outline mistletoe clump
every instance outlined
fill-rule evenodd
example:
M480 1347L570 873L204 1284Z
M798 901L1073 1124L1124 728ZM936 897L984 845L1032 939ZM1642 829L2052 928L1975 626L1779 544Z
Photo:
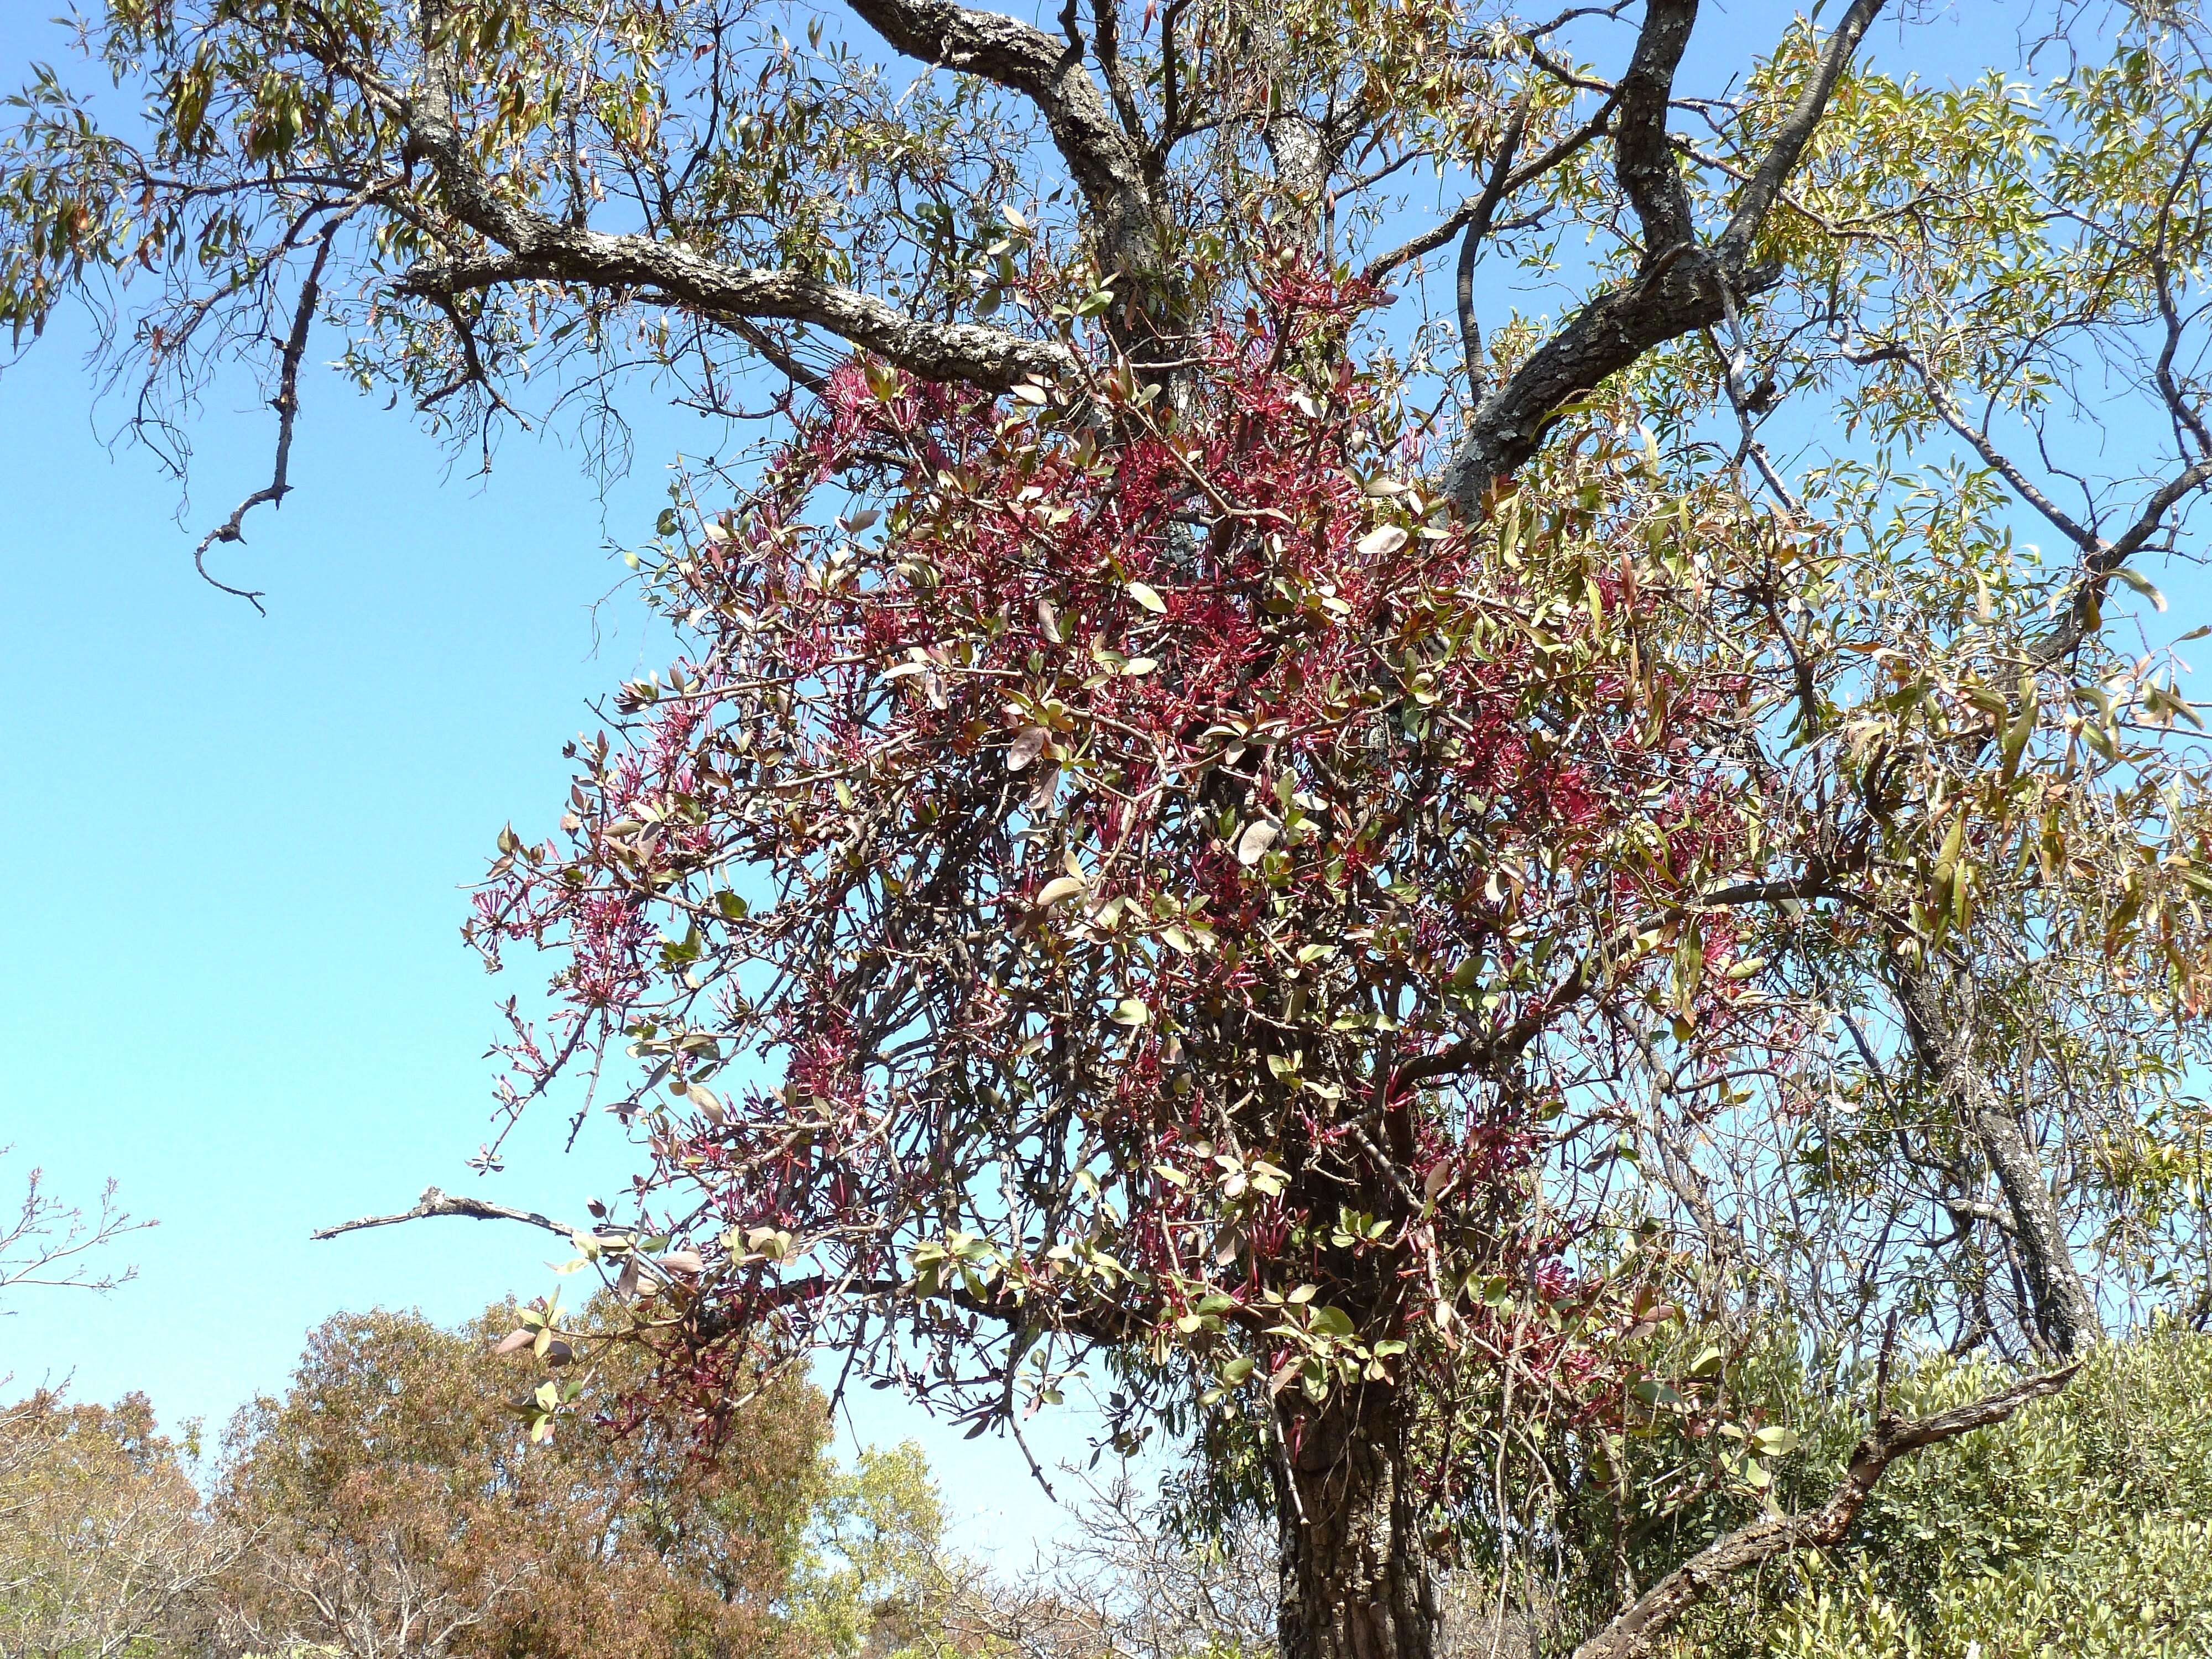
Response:
M586 743L562 842L507 846L472 927L483 949L524 940L562 952L551 1030L518 1028L510 1102L519 1109L571 1059L623 1046L639 1065L615 1105L652 1150L638 1192L678 1250L662 1315L702 1401L742 1339L844 1349L867 1369L987 1419L1046 1401L1091 1349L1194 1403L1279 1416L1290 1444L1379 1391L1506 1357L1585 1406L1623 1375L1602 1339L1648 1312L1577 1249L1580 1183L1620 1138L1608 1101L1652 1064L1690 1073L1789 1038L1747 988L1758 963L1700 896L1754 858L1759 807L1731 754L1743 686L1681 648L1706 539L1732 533L1725 501L1668 495L1645 441L1607 424L1476 526L1420 487L1383 386L1305 349L1349 302L1311 296L1213 335L1193 368L1163 388L1111 363L999 400L864 364L842 368L739 509L672 520L653 590L696 647L665 675L625 687L619 735ZM1675 1051L1649 1052L1654 1008Z

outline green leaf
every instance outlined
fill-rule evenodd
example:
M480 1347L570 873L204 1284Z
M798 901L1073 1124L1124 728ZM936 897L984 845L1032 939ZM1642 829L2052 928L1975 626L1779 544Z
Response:
M2162 612L2167 609L2167 602L2159 589L2146 577L2129 565L2123 563L2115 567L2111 574L2152 602L2155 610Z
M2038 712L2037 689L2034 674L2028 672L2020 676L2020 710L2005 732L2001 746L2002 781L2008 786L2017 775L2020 762L2035 727Z
M1334 1338L1349 1338L1356 1328L1351 1316L1341 1310L1332 1305L1324 1305L1314 1309L1310 1319L1311 1328L1318 1334Z
M1087 883L1073 876L1061 876L1048 883L1038 893L1036 902L1039 909L1048 908L1065 899L1080 895L1087 890Z

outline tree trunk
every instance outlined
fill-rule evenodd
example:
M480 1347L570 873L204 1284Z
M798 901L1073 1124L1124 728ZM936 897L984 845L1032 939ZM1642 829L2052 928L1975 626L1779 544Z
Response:
M1985 1088L1975 1103L1973 1121L1978 1139L2014 1220L2014 1234L2041 1334L2061 1359L2077 1357L2102 1339L2101 1320L2072 1256L2064 1225L2039 1159L2008 1103L1990 1097Z
M1948 1008L1937 975L1925 969L1901 968L1897 975L1898 998L1918 1062L1952 1097L1982 1149L2014 1221L2011 1235L2025 1272L2036 1331L2059 1358L2076 1357L2101 1341L2104 1334L2095 1303L2075 1262L2063 1217L2036 1154L2011 1103L1990 1086L1960 1024Z
M1371 1386L1333 1397L1324 1410L1287 1413L1282 1417L1275 1478L1280 1542L1279 1645L1284 1659L1431 1659L1437 1622L1437 1603L1419 1526L1419 1505L1408 1471L1401 1397L1392 1388Z

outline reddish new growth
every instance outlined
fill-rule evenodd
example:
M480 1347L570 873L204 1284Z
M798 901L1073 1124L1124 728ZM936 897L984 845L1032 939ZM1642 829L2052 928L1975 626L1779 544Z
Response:
M1668 664L1703 508L1664 495L1642 447L1598 428L1478 528L1458 523L1415 483L1383 392L1349 368L1315 372L1310 336L1341 337L1342 295L1219 333L1183 379L1155 393L1120 368L1002 403L859 366L841 372L743 510L708 520L654 571L655 592L698 648L662 680L627 687L622 732L588 746L562 848L509 848L473 929L485 951L522 939L562 951L560 1029L512 1049L523 1100L572 1055L626 1042L642 1074L619 1106L651 1146L646 1195L702 1261L679 1316L698 1381L740 1333L849 1350L865 1369L999 1412L1038 1399L1086 1347L1113 1346L1160 1387L1276 1393L1292 1419L1347 1386L1514 1349L1570 1391L1598 1364L1591 1339L1613 1316L1576 1243L1568 1148L1612 1145L1607 1103L1653 1058L1627 1039L1671 1003L1681 1065L1762 1038L1697 895L1747 866L1747 805L1724 747L1738 689Z

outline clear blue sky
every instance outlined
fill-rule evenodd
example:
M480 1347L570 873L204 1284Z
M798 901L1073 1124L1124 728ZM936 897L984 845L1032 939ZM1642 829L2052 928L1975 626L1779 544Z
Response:
M479 1184L462 1163L486 1133L495 998L517 988L488 979L458 938L465 886L482 870L503 822L541 832L565 786L560 744L588 719L586 700L664 656L621 604L592 610L623 574L606 542L642 536L660 501L663 462L707 432L672 416L640 427L637 473L601 502L569 453L529 440L510 442L489 480L453 474L432 443L325 374L308 377L291 498L218 557L232 579L269 590L269 618L198 582L188 558L197 536L266 477L272 419L242 384L219 388L199 428L193 505L179 525L177 491L142 452L103 450L76 336L65 325L0 378L0 502L6 504L0 671L10 738L0 787L11 878L0 890L0 1196L37 1163L58 1192L89 1200L112 1174L130 1207L161 1223L126 1248L142 1277L109 1298L26 1295L0 1323L0 1371L20 1387L65 1377L89 1397L143 1388L167 1419L222 1420L252 1393L280 1385L307 1328L335 1310L386 1304L457 1319L501 1294L543 1291L550 1240L513 1229L447 1221L309 1244L310 1228L404 1205L430 1182L568 1214L627 1164L604 1126L564 1163L546 1129L518 1138L509 1174ZM884 1395L865 1395L856 1432L877 1439L921 1433L969 1545L1021 1549L1054 1518L1002 1442L958 1443ZM28 0L0 0L0 81L59 46ZM1917 41L1955 53L1965 34L1942 23ZM1048 1438L1071 1455L1081 1432L1072 1424Z

